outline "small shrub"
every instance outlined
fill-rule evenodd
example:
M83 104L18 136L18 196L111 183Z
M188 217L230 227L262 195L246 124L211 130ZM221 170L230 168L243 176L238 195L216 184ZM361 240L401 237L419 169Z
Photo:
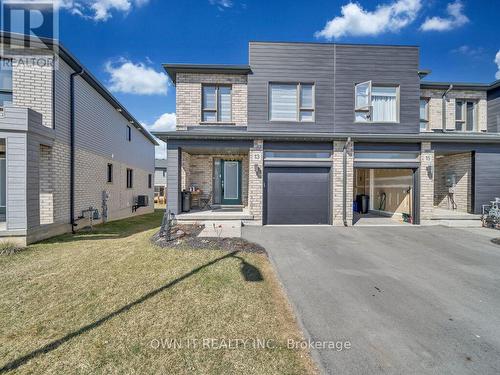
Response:
M14 243L6 241L7 242L0 242L0 255L11 255L22 250L22 247Z

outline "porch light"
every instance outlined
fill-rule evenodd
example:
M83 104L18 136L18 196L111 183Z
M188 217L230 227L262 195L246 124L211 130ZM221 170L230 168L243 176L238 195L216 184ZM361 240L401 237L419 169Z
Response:
M258 164L254 164L254 167L255 173L259 179L260 177L261 179L261 169L259 165Z

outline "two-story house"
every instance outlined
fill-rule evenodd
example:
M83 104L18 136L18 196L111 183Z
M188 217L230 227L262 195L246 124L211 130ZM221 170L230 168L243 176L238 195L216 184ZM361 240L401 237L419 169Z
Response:
M168 208L182 218L197 220L208 217L205 212L182 213L181 191L198 190L211 200L212 214L221 214L218 218L240 219L247 224L316 224L349 225L363 217L393 219L397 222L430 224L460 218L464 223L477 219L483 205L500 195L500 176L495 170L500 160L500 83L486 84L438 83L422 80L429 73L419 68L419 48L415 46L250 42L249 47L249 65L220 65L164 64L165 68L176 88L177 131L155 133L167 143L168 169L167 178Z
M23 35L2 33L0 79L0 240L26 244L89 225L90 218L96 223L153 211L153 177L156 140L141 125L68 50L53 40L45 40L43 44Z

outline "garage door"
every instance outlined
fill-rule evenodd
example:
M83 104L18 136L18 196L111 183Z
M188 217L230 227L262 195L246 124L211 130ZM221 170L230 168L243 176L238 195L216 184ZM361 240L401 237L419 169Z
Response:
M330 210L330 168L325 168L307 167L302 168L290 167L269 167L265 169L265 196L266 224L329 224Z

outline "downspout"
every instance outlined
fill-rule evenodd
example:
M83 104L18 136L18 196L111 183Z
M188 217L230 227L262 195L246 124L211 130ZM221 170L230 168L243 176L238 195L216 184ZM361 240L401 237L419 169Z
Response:
M75 72L71 74L70 79L70 220L72 232L74 235L75 231L75 208L74 204L75 186L75 99L74 80L76 76L80 76L84 73L84 69L82 67L79 72Z
M442 96L442 121L443 131L446 131L446 100L447 102L449 92L453 89L453 84L450 84L449 88L446 90Z
M343 147L343 223L346 228L348 226L347 219L347 206L346 202L347 196L347 155L348 147L350 147L351 141L351 137L348 137L347 141L346 142Z

